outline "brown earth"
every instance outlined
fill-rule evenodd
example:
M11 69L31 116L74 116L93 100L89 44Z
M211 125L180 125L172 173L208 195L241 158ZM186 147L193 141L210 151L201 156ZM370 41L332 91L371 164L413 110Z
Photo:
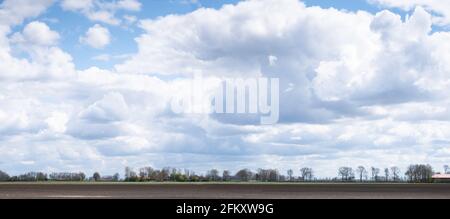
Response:
M118 183L114 184L102 183L97 184L93 183L68 183L22 184L7 183L5 184L0 184L0 199L42 198L49 199L107 199L111 198L130 199L317 199L398 199L425 199L429 198L446 199L450 198L450 184L155 184L150 183L138 184Z

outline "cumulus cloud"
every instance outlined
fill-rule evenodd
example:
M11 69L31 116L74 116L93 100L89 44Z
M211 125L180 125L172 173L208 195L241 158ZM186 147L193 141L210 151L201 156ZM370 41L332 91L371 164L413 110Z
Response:
M89 0L63 0L61 3L61 7L65 10L79 12L85 15L89 19L96 22L101 22L112 25L118 25L123 21L115 16L118 11L137 11L141 10L142 4L137 0L127 0L111 1Z
M124 166L154 165L158 167L173 166L195 169L201 171L211 167L228 168L231 162L234 169L264 167L284 169L313 166L320 175L331 176L336 173L328 167L343 165L394 165L405 166L411 162L425 162L440 165L449 161L450 125L449 109L450 33L431 31L433 16L427 7L415 7L407 19L387 10L375 14L309 7L296 0L253 0L225 6L220 9L199 9L191 13L143 20L138 23L144 32L136 39L139 51L111 70L94 67L83 70L75 70L70 55L55 46L59 35L41 22L32 22L16 33L8 35L9 23L0 36L0 141L0 152L6 159L0 167L29 170L30 165L41 170L83 170L116 171ZM258 126L251 118L211 115L174 115L169 108L171 94L184 92L191 82L192 76L201 73L208 81L228 77L278 77L281 83L281 122L272 126ZM65 9L77 11L87 14L93 11L139 10L135 1L120 1L100 7L97 1L66 1L61 4ZM99 25L94 25L80 41L95 48L102 48L110 43L110 31ZM26 42L34 46L23 48L30 55L29 59L15 57L11 52ZM112 58L110 53L96 58L103 61ZM45 33L33 38L34 32Z
M47 118L46 121L48 125L49 130L50 130L57 133L63 133L65 132L67 128L66 125L68 121L68 117L66 113L62 112L53 112L50 117Z
M344 154L352 150L371 150L376 147L379 152L388 151L390 147L401 148L407 145L422 145L433 144L438 136L425 141L426 131L407 137L398 132L386 133L387 127L405 127L416 122L429 119L429 113L420 110L413 118L406 118L399 112L410 112L408 103L415 103L424 107L431 102L440 106L447 92L445 71L449 66L444 62L449 58L440 45L446 48L448 33L431 33L433 18L423 7L417 7L405 21L398 15L388 11L383 11L375 15L363 12L350 13L332 9L310 8L295 0L277 1L244 1L235 6L226 6L219 10L201 9L187 15L169 16L159 19L141 21L140 26L146 32L137 39L139 53L115 68L120 72L130 72L152 75L171 75L189 77L200 72L211 77L230 76L248 77L257 76L280 77L284 92L281 96L281 123L294 124L287 129L277 126L253 135L242 135L246 142L235 141L230 145L246 145L239 152L252 154L251 145L259 145L259 151L268 154L317 154L328 157L337 153ZM327 132L311 138L307 131L300 128L302 123L323 124ZM233 118L223 118L220 123L236 123ZM399 120L410 120L403 124L391 121ZM323 17L333 18L324 22ZM424 121L424 127L430 124Z
M55 0L42 0L38 1L32 0L4 0L0 5L0 25L16 25L22 23L24 19L37 16L45 11Z
M168 16L163 19L141 21L141 27L146 33L137 38L140 52L124 63L115 67L120 72L189 76L200 72L209 76L253 77L258 76L277 77L281 79L282 90L290 89L290 91L281 96L282 122L325 122L341 117L339 110L328 106L337 105L353 105L349 103L326 104L315 98L316 93L311 88L311 79L317 74L315 70L321 62L335 59L343 53L353 52L354 57L366 56L377 49L377 39L370 28L372 16L365 12L347 13L332 9L308 8L302 3L294 0L278 1L247 1L234 6L227 6L219 10L201 9L183 16ZM321 19L325 16L334 18L326 22ZM336 32L332 35L326 33L330 31ZM224 28L213 28L220 25ZM297 100L294 104L291 100Z
M392 8L399 8L403 10L410 11L414 10L418 6L422 7L428 10L433 13L433 20L435 24L447 26L450 25L450 7L448 3L444 1L438 0L429 0L425 1L421 0L368 0L368 2L382 6Z
M22 33L17 33L19 34L12 36L12 41L18 43L27 43L35 45L49 46L54 45L56 44L60 37L59 33L53 31L44 23L36 21L35 21L26 25Z
M65 52L56 46L60 37L59 33L53 30L46 24L42 22L36 21L31 22L25 25L22 30L12 34L9 36L12 27L29 17L34 17L45 11L47 7L51 5L51 1L42 1L38 4L29 2L28 6L23 6L26 10L19 13L17 8L13 7L9 0L2 3L2 14L21 17L9 23L4 26L0 25L0 57L0 78L4 80L41 80L56 79L60 80L69 78L74 76L75 70L71 55ZM14 55L21 52L27 54L28 58L19 58ZM19 5L28 3L26 1L19 1ZM34 9L28 8L29 6L34 6Z
M84 111L80 113L80 118L86 120L91 121L97 123L107 123L116 121L120 121L126 117L128 113L128 108L126 103L122 95L118 93L111 93L104 96L103 99L91 105Z
M403 22L399 16L388 11L383 11L375 15L370 25L372 36L379 38L374 40L372 46L366 53L358 55L356 50L349 48L336 60L322 61L316 70L317 76L313 81L318 95L323 99L334 100L353 100L367 104L385 104L417 100L427 98L429 94L427 90L420 86L417 82L424 78L431 78L425 73L433 74L436 60L431 57L431 53L426 52L428 35L431 30L431 16L421 8L417 8L409 19Z
M85 35L85 36L80 37L80 42L84 44L86 44L94 48L99 49L103 48L111 43L111 38L110 33L108 29L98 24L97 24L90 28L89 28Z

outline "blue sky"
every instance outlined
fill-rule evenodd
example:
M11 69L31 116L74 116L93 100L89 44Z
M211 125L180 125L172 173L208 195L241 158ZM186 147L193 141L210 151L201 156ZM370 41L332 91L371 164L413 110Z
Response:
M367 1L363 0L348 1L344 0L334 0L336 1L330 0L307 0L305 1L304 1L306 5L311 6L319 6L325 8L331 8L342 9L352 11L364 10L366 11L375 12L377 11L377 7L372 4L369 4Z
M143 166L189 168L203 173L208 168L236 170L240 168L277 168L283 171L308 166L315 168L318 176L334 176L337 171L329 167L350 166L405 167L413 162L432 163L437 169L450 162L450 98L449 94L450 7L437 1L423 2L385 0L332 1L328 0L252 0L246 1L222 0L154 0L150 1L130 0L38 0L1 0L0 5L0 125L0 169L13 173L28 171L99 171L110 174L121 171L126 166L137 168ZM226 78L245 78L274 77L280 80L280 118L276 125L257 125L254 115L175 115L169 107L174 97L187 95L194 76L204 76L206 89L216 89L215 80Z
M50 7L46 13L42 15L40 19L47 22L50 27L60 32L62 36L61 47L74 56L74 62L81 68L87 68L94 65L106 68L110 68L115 64L115 61L105 62L100 62L90 59L91 58L103 54L109 54L120 55L134 53L138 50L134 38L140 34L141 30L135 26L130 27L114 26L110 26L109 29L113 37L113 44L99 51L91 48L80 45L79 38L87 29L95 23L86 18L81 14L74 12L69 12L62 9L57 3ZM142 10L130 13L126 12L118 12L116 16L120 17L126 15L130 15L135 16L139 19L154 19L171 14L183 14L191 12L201 7L214 8L219 8L226 4L235 4L238 0L222 0L216 1L206 0L200 0L196 3L192 3L188 0L152 0L148 1L142 1ZM16 29L19 29L23 26L17 26Z

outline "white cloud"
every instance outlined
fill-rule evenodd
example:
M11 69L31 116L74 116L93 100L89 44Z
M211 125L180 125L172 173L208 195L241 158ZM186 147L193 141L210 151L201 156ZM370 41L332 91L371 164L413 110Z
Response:
M449 59L445 51L448 33L431 33L432 16L419 6L406 20L391 12L384 11L374 15L362 12L350 13L332 9L308 8L295 0L277 1L244 1L236 6L227 6L219 10L201 9L186 15L169 16L158 19L141 21L141 27L146 32L137 39L139 52L126 62L115 67L120 72L154 75L190 76L200 72L209 76L280 76L283 88L290 90L281 96L282 122L294 123L292 129L298 128L298 134L291 134L280 125L253 135L241 135L249 142L231 141L226 144L236 146L238 151L245 151L249 154L261 153L270 154L309 154L326 157L341 156L354 150L367 151L376 147L381 155L391 150L401 150L408 145L415 145L420 148L442 139L448 139L448 134L431 134L427 128L413 135L405 136L399 132L386 133L392 127L414 127L418 129L432 126L433 122L424 122L419 126L414 125L415 121L429 120L429 115L417 113L414 121L396 122L398 112L410 112L404 104L419 101L436 102L437 107L447 107L436 96L448 98L448 80L445 73L449 66L445 61ZM307 123L326 123L329 131L315 137L303 130L298 122ZM258 149L252 149L253 145L259 145ZM231 120L218 120L227 123ZM371 111L376 106L378 111ZM444 121L443 126L450 125ZM324 21L323 17L331 18Z
M10 1L3 1L0 14L11 15L14 19L10 21L4 26L0 25L0 78L4 80L44 80L55 79L60 80L72 77L75 72L75 68L72 62L72 57L59 48L55 46L60 38L59 33L50 29L46 24L38 21L34 21L27 24L22 31L9 35L11 27L17 25L21 22L29 17L35 17L42 13L50 6L52 1L40 1L39 3L24 1L18 1L17 9ZM27 53L28 59L14 57L18 53ZM24 11L19 10L21 6L24 7ZM21 5L29 3L26 6Z
M94 7L94 0L63 0L61 3L62 8L66 10L87 10L90 8Z
M108 45L110 44L111 40L110 32L107 28L103 27L97 24L90 28L89 28L85 35L86 36L81 37L80 40L81 43L86 44L94 48L99 49L103 48Z
M319 74L314 80L317 93L320 97L330 100L355 100L371 104L391 104L414 101L432 101L433 96L439 96L445 93L444 89L431 89L430 84L442 84L442 80L445 80L444 72L446 68L441 62L449 58L445 55L439 57L434 54L440 51L436 45L435 37L440 36L441 41L437 44L446 45L441 33L430 34L431 30L431 16L419 6L404 23L399 16L387 11L380 12L374 18L370 25L372 32L378 36L378 41L373 50L368 50L364 53L359 54L349 51L336 60L330 61L323 61L315 71ZM422 85L426 81L427 85Z
M65 132L67 128L66 125L68 121L68 117L67 117L66 113L62 112L55 112L51 114L51 115L46 121L50 130L59 133L63 133Z
M423 7L434 14L433 19L434 23L438 25L446 25L446 26L450 25L450 6L447 1L437 0L368 0L368 2L382 6L392 8L399 8L403 10L408 11L414 10L417 6Z
M137 0L121 0L117 2L115 7L118 9L121 9L131 11L137 11L141 10L141 3Z
M88 18L93 21L97 21L112 25L119 25L121 21L114 16L114 14L108 11L94 11L96 12L92 12L87 15Z
M65 10L79 12L83 14L89 19L96 22L101 22L112 25L118 25L123 21L115 16L118 11L141 11L142 4L137 0L126 0L112 1L90 0L80 0L82 1L74 0L63 0L61 3L61 7Z
M35 17L39 15L45 11L55 0L42 0L38 1L34 0L3 0L0 5L0 25L16 25L21 23L27 18L31 17Z
M44 23L36 21L35 21L26 25L22 33L17 34L12 37L13 42L20 43L25 43L34 45L49 46L57 44L58 40L59 40L60 36L57 32L53 31Z
M91 105L84 111L80 113L80 118L84 120L88 120L97 123L107 123L116 121L120 121L126 118L128 113L128 107L123 97L120 93L111 93L104 96L103 99Z

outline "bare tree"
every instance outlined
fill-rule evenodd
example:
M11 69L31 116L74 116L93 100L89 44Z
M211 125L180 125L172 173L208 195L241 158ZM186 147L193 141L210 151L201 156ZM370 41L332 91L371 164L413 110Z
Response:
M35 176L36 176L36 181L47 181L48 179L48 178L47 174L41 172L37 172Z
M97 172L96 171L93 175L93 180L96 181L100 181L101 179L101 177L99 173Z
M419 183L427 183L431 182L433 173L433 168L429 165L417 164L415 165L410 165L407 170L405 174L410 182Z
M339 167L338 175L341 177L342 181L350 181L354 179L354 175L353 170L351 167L341 167L340 169Z
M143 168L145 169L148 179L148 180L152 180L152 176L154 176L154 169L152 167L148 166Z
M255 179L259 181L265 182L268 181L269 176L269 172L267 171L270 171L265 169L259 168L261 169L258 169L255 175Z
M256 180L258 180L264 182L274 182L279 181L280 176L279 175L278 170L272 169L258 169L256 176Z
M393 181L395 181L395 182L400 180L400 169L398 167L394 166L392 167L391 168L391 173Z
M224 170L222 176L222 180L225 181L230 181L231 179L231 175L230 171L226 170Z
M359 177L360 182L364 181L363 180L363 177L364 179L367 178L367 172L364 166L359 166L356 171Z
M132 168L128 167L125 167L125 181L137 181L138 179L136 172L133 171Z
M166 181L170 179L170 177L171 169L173 168L167 167L165 168L164 168L161 170L158 178L159 178L159 181Z
M279 170L274 169L270 169L272 170L269 170L269 175L268 180L271 182L278 182L280 179L280 175L278 171Z
M250 170L246 169L242 169L237 172L235 176L236 178L237 179L241 181L249 181L252 177L253 173Z
M384 170L385 176L385 181L388 182L389 180L390 175L389 168L385 168Z
M409 182L413 182L416 178L415 173L415 167L416 169L415 165L412 165L408 166L408 167L405 173L405 174L407 177Z
M79 180L82 181L86 180L86 176L85 173L81 172L77 175L79 175Z
M375 167L371 167L372 180L374 181L378 181L380 169Z
M125 179L127 179L131 178L132 173L132 169L129 167L125 167Z
M141 181L147 181L148 177L147 169L145 168L140 168L139 171L139 177Z
M448 174L450 169L449 166L450 165L444 165L444 174Z
M289 181L293 181L293 170L291 169L290 168L287 172L288 178L289 176Z
M213 169L209 171L208 170L207 177L210 181L218 181L220 179L219 175L219 171L216 169Z
M313 178L313 172L312 168L306 167L300 169L301 176L304 181L311 181Z

